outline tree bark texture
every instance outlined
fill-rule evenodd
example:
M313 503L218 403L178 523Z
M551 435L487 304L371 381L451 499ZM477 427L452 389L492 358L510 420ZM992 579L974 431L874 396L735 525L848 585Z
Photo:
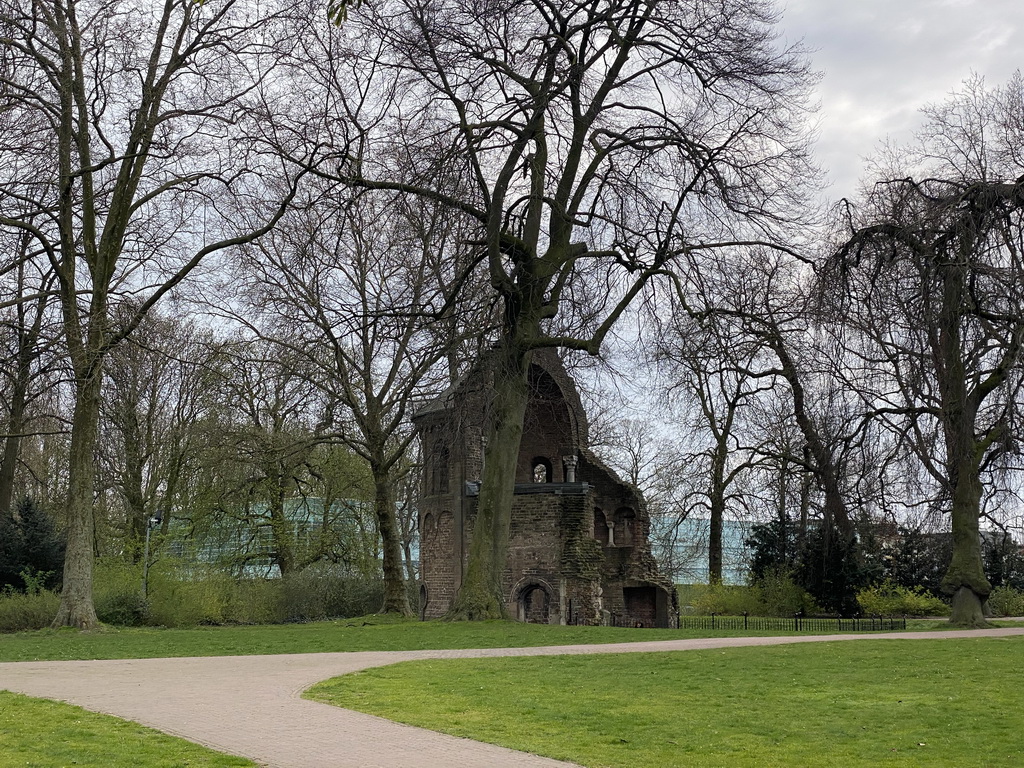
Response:
M501 348L494 371L493 396L490 407L483 475L476 517L473 525L468 564L462 585L448 617L458 620L478 620L508 617L501 583L507 560L516 469L528 396L528 381L529 355L524 355L513 345L506 345Z
M941 360L939 381L951 495L951 519L952 553L950 565L942 583L944 591L953 596L950 623L957 626L975 627L988 625L983 614L983 606L992 588L984 573L979 526L982 490L980 466L984 451L976 439L976 418L980 404L978 387L969 390L966 368L962 356L961 324L965 299L967 274L965 265L955 264L942 265L938 270L942 285L937 357Z
M84 378L76 381L76 396L72 424L69 467L69 495L67 507L67 542L60 607L51 625L55 628L66 626L88 629L96 628L99 623L93 602L92 585L95 533L93 505L95 466L94 449L96 444L100 406L101 374L100 366L96 365L86 371Z
M381 612L412 616L413 614L408 598L402 565L401 545L397 522L392 480L389 473L376 466L372 467L375 490L374 506L377 525L382 547L382 560L384 583L384 599Z
M15 476L17 464L20 453L21 435L25 425L25 410L27 399L29 375L28 365L23 365L23 355L19 354L17 376L10 394L10 405L7 426L7 436L4 442L3 456L0 460L0 516L9 516L12 510Z
M723 525L725 509L725 491L726 487L725 468L728 447L724 439L720 439L716 447L712 464L712 484L709 502L708 577L711 584L721 583L722 579L723 557Z

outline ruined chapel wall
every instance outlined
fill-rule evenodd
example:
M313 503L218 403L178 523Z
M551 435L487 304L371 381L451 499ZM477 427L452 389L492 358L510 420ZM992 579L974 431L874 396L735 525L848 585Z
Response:
M560 538L558 529L561 511L561 497L544 494L532 494L514 496L512 509L508 558L503 580L503 591L506 601L512 601L515 597L514 592L518 585L534 581L549 584L556 592L559 579L560 561ZM558 594L551 594L553 602L557 606Z

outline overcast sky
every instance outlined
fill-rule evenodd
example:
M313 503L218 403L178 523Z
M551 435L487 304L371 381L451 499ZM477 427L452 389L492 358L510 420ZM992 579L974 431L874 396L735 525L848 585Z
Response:
M833 199L853 194L863 168L863 157L874 153L880 141L888 136L898 141L909 138L919 121L918 109L924 104L940 101L973 72L984 76L989 87L1005 82L1016 69L1024 67L1024 2L1019 0L783 0L785 10L781 26L786 40L802 39L812 51L813 67L824 75L819 87L821 107L817 157L833 183L826 194Z

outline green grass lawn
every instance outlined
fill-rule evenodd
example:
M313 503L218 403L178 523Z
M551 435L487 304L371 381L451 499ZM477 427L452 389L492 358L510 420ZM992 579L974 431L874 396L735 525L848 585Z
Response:
M479 622L425 622L370 616L356 619L304 624L203 627L184 629L138 628L105 628L96 631L54 630L0 634L0 661L138 658L296 653L345 651L507 647L640 641L715 636L786 635L792 632L762 632L640 629L603 627L566 627L501 621ZM938 628L944 626L943 622L919 622L921 627Z
M193 768L221 768L256 765L248 760L218 753L206 748L118 718L96 714L68 704L42 700L0 691L0 767L27 766L34 768L61 768L65 766L94 766L98 768L179 768L184 765Z
M1021 671L1024 637L953 640L850 642L671 653L413 662L370 670L319 684L308 695L317 699L415 725L597 767L666 768L673 766L1008 766L1024 766L1024 690Z

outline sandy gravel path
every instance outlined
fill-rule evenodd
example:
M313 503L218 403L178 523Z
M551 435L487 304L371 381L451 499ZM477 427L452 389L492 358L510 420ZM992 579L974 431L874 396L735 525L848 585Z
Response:
M951 631L754 638L716 638L615 644L506 649L339 653L128 660L0 663L0 689L70 702L95 711L119 716L275 768L548 768L570 764L403 725L300 698L302 691L320 680L366 668L417 659L458 658L694 650L744 646L882 639L902 640L1024 635L1024 627L962 632Z

